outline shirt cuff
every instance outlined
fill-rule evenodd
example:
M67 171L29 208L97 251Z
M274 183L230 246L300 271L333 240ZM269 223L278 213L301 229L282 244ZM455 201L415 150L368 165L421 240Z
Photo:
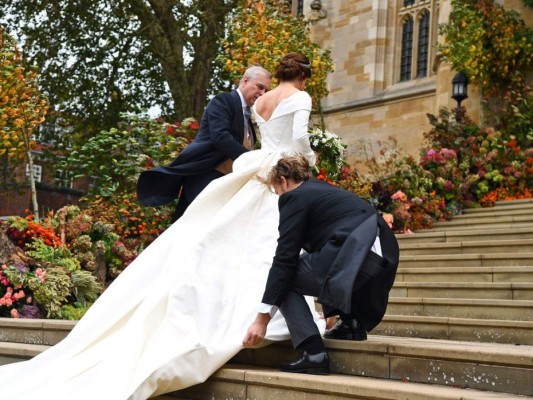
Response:
M279 308L278 306L261 303L258 308L258 313L268 313L272 319L274 315L275 315Z

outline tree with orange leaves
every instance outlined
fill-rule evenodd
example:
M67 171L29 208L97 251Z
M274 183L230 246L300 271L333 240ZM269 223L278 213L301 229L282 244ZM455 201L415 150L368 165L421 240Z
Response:
M47 100L39 91L37 83L37 72L33 69L24 66L22 54L14 39L0 26L0 155L6 159L27 159L29 167L29 174L33 209L35 218L39 220L33 163L32 150L35 144L33 137L34 130L43 122L48 108Z
M314 108L318 110L319 100L328 94L326 83L327 74L333 70L333 65L328 50L321 49L319 45L311 41L308 21L293 16L287 6L285 1L277 0L244 0L231 17L228 36L223 42L224 52L219 58L232 79L236 81L240 78L249 65L260 65L273 73L282 57L290 52L299 52L304 54L311 60L312 76L307 82L306 89L313 99Z

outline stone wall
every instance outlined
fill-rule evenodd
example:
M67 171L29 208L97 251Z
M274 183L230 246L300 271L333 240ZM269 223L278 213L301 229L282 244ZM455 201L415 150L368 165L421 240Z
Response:
M348 146L348 155L351 160L358 157L357 143L362 140L370 140L375 144L393 135L408 154L417 155L423 139L423 133L430 128L426 113L437 114L441 107L455 109L456 103L451 97L451 82L457 71L452 71L449 65L442 60L436 49L436 42L443 39L438 37L437 25L446 22L450 11L450 0L417 0L417 10L423 8L431 11L432 24L430 35L431 39L429 51L429 71L426 77L400 82L399 69L401 50L401 17L408 10L403 8L403 0L321 0L322 7L327 12L326 17L313 22L311 30L313 40L330 51L336 69L328 78L329 95L321 101L326 128L338 134ZM462 103L471 118L478 122L483 119L479 92L474 84L470 84L468 90L469 97ZM521 0L501 0L506 8L517 9L529 25L533 19L533 10L524 6ZM309 1L304 2L304 12L310 16ZM412 13L417 18L417 11Z

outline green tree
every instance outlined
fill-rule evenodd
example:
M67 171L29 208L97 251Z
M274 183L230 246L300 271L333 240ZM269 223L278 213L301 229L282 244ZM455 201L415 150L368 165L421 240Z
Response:
M300 52L304 54L310 59L312 66L312 78L308 81L306 89L314 100L315 110L319 105L319 100L328 94L326 83L327 74L333 70L333 65L328 51L321 49L319 45L311 41L308 21L293 17L285 1L277 0L244 0L231 16L230 27L227 38L223 42L224 51L218 59L229 73L231 80L235 82L240 78L247 67L254 64L261 65L273 73L282 57L289 52Z
M460 70L467 74L470 80L479 84L489 110L486 122L494 124L497 128L508 134L516 135L520 143L524 148L529 146L533 135L533 93L527 82L527 74L533 64L533 29L527 26L516 11L505 9L493 0L452 0L452 10L447 24L442 25L440 29L446 40L439 48L455 70Z
M24 41L25 57L41 69L40 83L55 111L82 132L97 132L117 125L121 112L136 112L158 105L164 114L174 114L177 119L201 115L206 100L212 63L217 53L219 39L224 36L225 17L233 8L236 0L127 0L123 1L57 0L38 1L14 0L0 4L0 22Z
M25 67L21 53L14 39L6 33L0 25L0 156L4 156L6 164L10 159L22 159L26 157L28 161L33 210L36 219L39 218L33 163L32 150L34 146L33 135L34 129L43 122L48 108L47 101L39 91L37 83L37 70Z
M61 163L61 167L71 173L75 178L90 177L96 181L89 195L95 195L108 198L120 193L135 193L137 178L139 173L154 166L166 165L173 160L195 135L199 126L196 120L190 118L176 124L172 124L133 115L122 115L123 121L113 128L101 131L92 137L76 150L71 151L66 159Z

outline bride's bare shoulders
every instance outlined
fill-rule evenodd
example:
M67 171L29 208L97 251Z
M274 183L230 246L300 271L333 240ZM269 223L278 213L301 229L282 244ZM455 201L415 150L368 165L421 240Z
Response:
M275 110L278 106L283 100L300 91L299 89L293 87L289 88L282 89L278 87L269 92L266 93L257 99L255 108L257 113L266 121L270 119Z

